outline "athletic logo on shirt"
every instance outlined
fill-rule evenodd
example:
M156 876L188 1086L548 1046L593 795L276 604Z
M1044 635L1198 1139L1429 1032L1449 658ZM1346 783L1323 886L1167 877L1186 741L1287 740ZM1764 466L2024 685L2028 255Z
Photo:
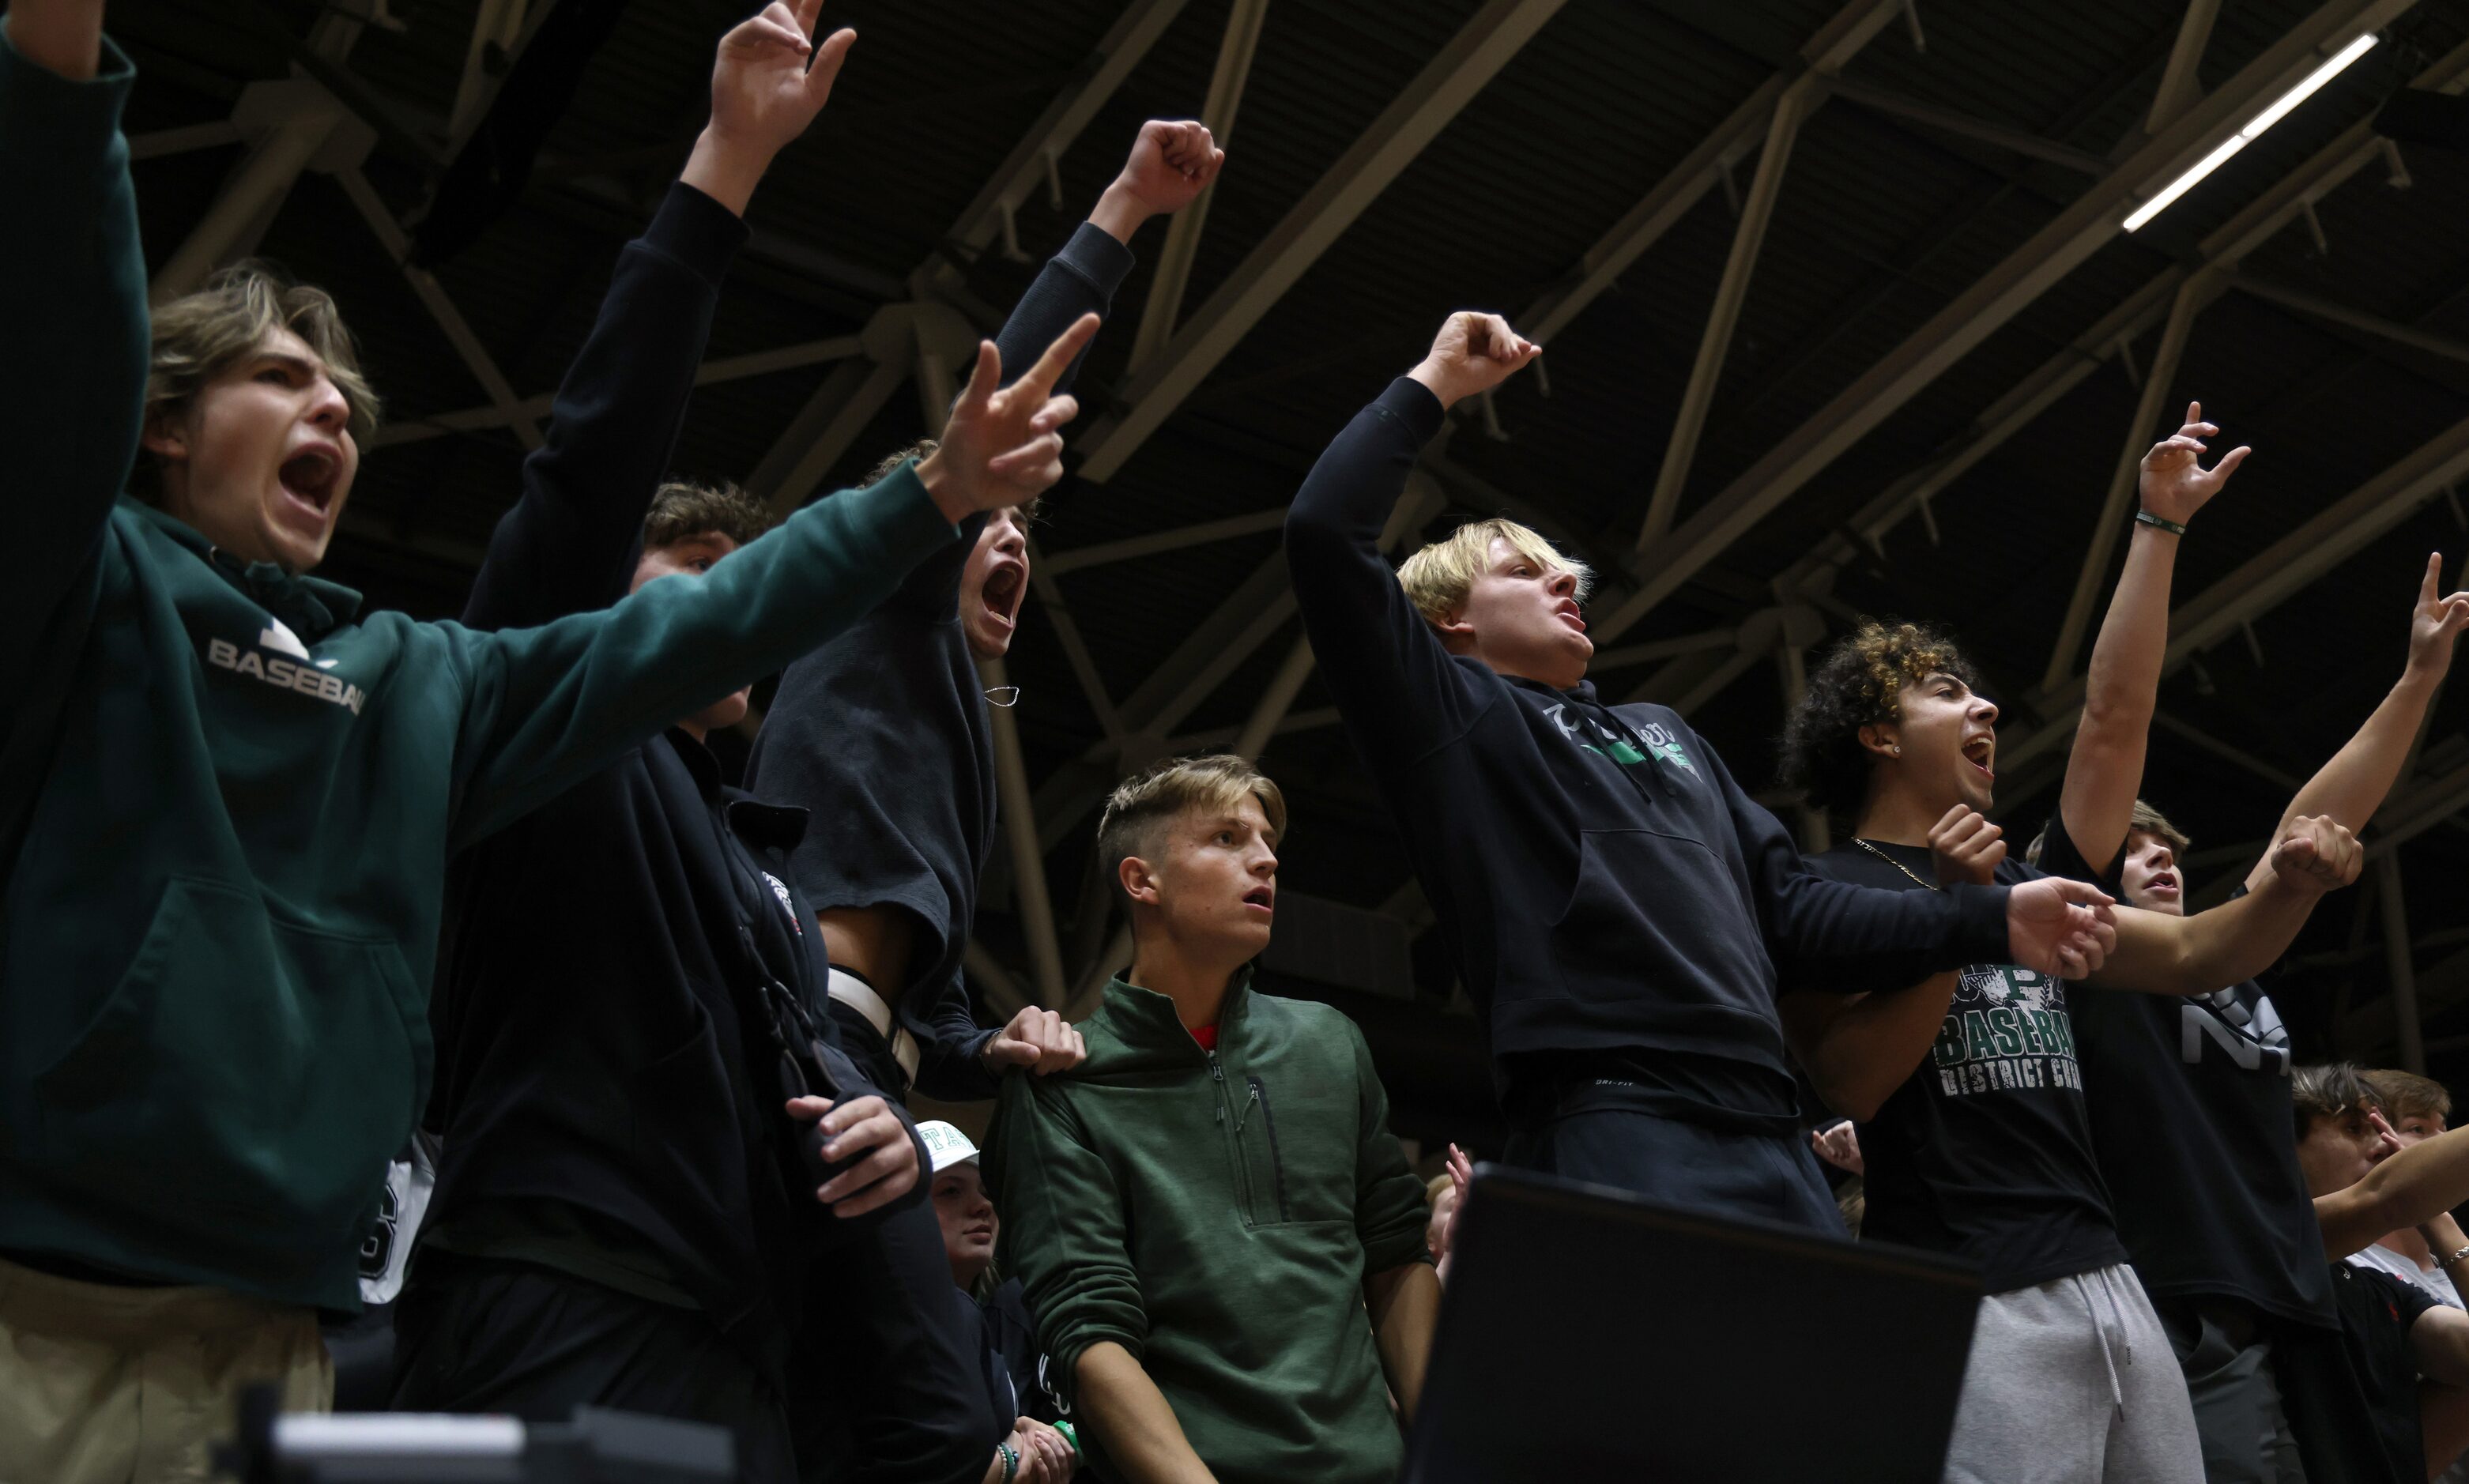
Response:
M1674 737L1659 723L1648 723L1639 735L1647 742L1649 751L1642 752L1630 738L1608 728L1593 717L1572 718L1566 714L1566 704L1555 704L1545 711L1559 731L1581 749L1604 756L1624 766L1647 763L1650 751L1653 758L1695 773L1696 769Z
M223 638L209 639L205 656L210 665L256 679L272 687L291 691L344 708L358 716L367 696L361 689L328 672L335 660L312 660L305 645L280 620L269 620L269 627L262 630L255 647L245 650ZM274 658L260 654L260 649L273 651Z
M2215 1044L2246 1071L2267 1070L2285 1077L2292 1073L2292 1058L2288 1034L2268 995L2259 995L2251 1008L2240 1003L2235 989L2224 989L2202 998L2181 1002L2181 1059L2190 1065L2202 1062L2206 1042Z
M799 938L803 936L803 927L789 889L785 883L768 872L760 873L775 894L794 930Z
M2017 965L1983 965L1965 968L1931 1055L1942 1093L1951 1097L2017 1089L2082 1086L2063 982Z

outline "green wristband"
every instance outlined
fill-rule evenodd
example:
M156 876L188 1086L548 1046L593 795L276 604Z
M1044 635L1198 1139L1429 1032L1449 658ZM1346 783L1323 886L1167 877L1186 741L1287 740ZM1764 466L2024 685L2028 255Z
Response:
M1004 1465L1001 1484L1010 1484L1016 1474L1020 1459L1019 1452L1007 1444L999 1444L999 1451Z
M1052 1425L1076 1453L1081 1451L1073 1424L1068 1420L1059 1420Z
M2134 518L2136 522L2148 525L2181 537L2187 535L2187 527L2182 524L2166 519L2147 511L2138 511Z

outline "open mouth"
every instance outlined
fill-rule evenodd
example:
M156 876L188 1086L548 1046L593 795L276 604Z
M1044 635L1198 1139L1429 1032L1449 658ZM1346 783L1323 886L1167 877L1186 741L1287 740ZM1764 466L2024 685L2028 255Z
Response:
M1004 632L1010 632L1016 622L1016 615L1026 591L1027 568L1018 561L1006 559L998 561L988 572L981 588L981 603L988 618L996 622Z
M1274 892L1272 887L1260 886L1246 894L1243 900L1247 907L1253 908L1264 914L1273 913L1274 900Z
M331 512L341 464L338 455L326 447L311 447L289 457L277 468L277 481L289 502L300 508L296 522L307 528L321 532Z
M1962 746L1962 754L1966 761L1989 779L1994 780L1995 739L1987 734L1969 739Z
M2156 875L2149 883L2147 890L2154 893L2164 893L2174 896L2180 892L2180 883L2172 873L2163 872Z
M1586 628L1580 609L1576 604L1564 600L1556 609L1556 616L1579 632L1583 633Z

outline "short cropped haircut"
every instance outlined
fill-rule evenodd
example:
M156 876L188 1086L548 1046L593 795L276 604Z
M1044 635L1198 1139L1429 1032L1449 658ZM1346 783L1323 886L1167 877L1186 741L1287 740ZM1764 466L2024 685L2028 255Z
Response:
M2293 1072L2292 1090L2296 1135L2302 1140L2316 1121L2340 1116L2353 1110L2383 1111L2383 1103L2375 1087L2353 1062L2342 1062L2296 1067Z
M378 424L381 400L361 371L357 345L332 297L322 289L294 283L279 267L250 259L219 270L198 289L151 310L151 352L144 412L149 427L180 414L202 386L252 356L275 329L287 329L301 338L325 365L326 374L350 405L350 430L364 451Z
M1504 518L1491 518L1464 524L1451 534L1416 551L1401 566L1397 577L1410 600L1429 622L1441 623L1453 616L1464 604L1477 577L1489 568L1489 546L1494 538L1506 541L1514 551L1541 568L1568 573L1577 580L1577 598L1581 604L1592 590L1593 573L1587 565L1565 557L1539 534L1525 525Z
M911 459L922 461L939 449L939 442L933 438L920 438L879 460L860 480L857 488L868 488L888 478ZM1034 522L1043 508L1044 496L1039 495L1017 507L1023 522Z
M1928 626L1863 620L1852 633L1839 640L1808 676L1804 694L1788 719L1780 745L1781 773L1787 786L1804 790L1812 805L1840 819L1849 819L1859 810L1873 763L1858 735L1863 727L1900 719L1900 689L1934 674L1946 674L1976 689L1976 674L1949 635Z
M1161 827L1194 807L1232 810L1248 795L1258 800L1274 838L1283 840L1286 823L1286 807L1279 788L1250 763L1228 753L1164 760L1121 782L1108 798L1096 834L1100 866L1120 890L1119 866L1126 857L1153 858Z
M657 549L707 534L726 537L741 548L772 530L774 520L765 504L735 484L725 480L707 483L673 480L659 486L644 522L643 542L646 549Z
M2443 1084L2424 1076L2398 1069L2371 1069L2362 1074L2391 1120L2396 1121L2416 1116L2448 1119L2452 1105L2450 1094Z
M2138 797L2134 803L2130 815L2129 834L2138 831L2150 833L2168 846L2174 856L2182 858L2191 847L2191 839L2155 808ZM2039 864L2045 843L2045 829L2033 838L2025 853L2026 862L2035 866Z

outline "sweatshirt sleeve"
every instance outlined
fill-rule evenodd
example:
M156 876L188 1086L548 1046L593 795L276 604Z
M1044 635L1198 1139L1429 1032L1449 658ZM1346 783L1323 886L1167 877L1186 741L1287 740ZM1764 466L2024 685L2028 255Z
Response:
M1693 734L1699 755L1709 759L1730 811L1782 992L1814 988L1846 994L1904 988L1934 973L1974 963L2003 961L2008 955L2005 886L1959 885L1941 892L1888 890L1835 881L1815 874L1807 866L1787 828L1774 814L1743 792L1715 751Z
M1023 1075L1006 1076L985 1146L987 1176L1003 1218L998 1238L1002 1268L1019 1278L1042 1345L1050 1359L1050 1378L1068 1404L1076 1397L1076 1361L1092 1345L1109 1340L1121 1345L1137 1359L1143 1354L1147 1326L1139 1280L1131 1262L1121 1192L1071 1106L1065 1083Z
M5 370L0 370L0 430L11 450L7 476L13 568L0 594L0 692L22 697L37 652L83 625L96 596L94 564L105 524L136 456L150 354L147 283L121 116L134 75L127 58L105 37L96 77L68 80L23 57L0 25L0 280L12 285ZM75 594L84 608L63 613Z
M929 1096L946 1102L978 1101L996 1097L1001 1081L986 1069L979 1058L997 1031L979 1027L961 972L957 967L936 998L929 1021L933 1039L922 1046L915 1086Z
M1421 449L1441 428L1444 409L1420 383L1402 377L1354 418L1321 456L1293 501L1284 528L1284 548L1297 600L1316 661L1350 727L1373 756L1419 756L1469 725L1482 705L1379 550L1379 537Z
M663 578L606 610L572 615L541 628L484 634L454 625L439 626L458 651L467 684L456 765L458 788L451 846L460 850L519 816L681 718L776 669L841 631L888 593L901 573L955 537L913 470L907 464L877 485L820 500L700 578Z
M676 182L647 230L623 249L591 333L559 386L544 445L523 461L520 500L499 522L463 614L464 624L479 629L519 628L607 606L626 594L636 563L642 523L669 463L707 339L722 277L748 232L740 218L698 190Z
M1097 227L1084 222L1030 284L996 336L1004 385L1009 385L1034 364L1047 348L1084 313L1110 314L1112 298L1136 262L1129 248ZM985 517L979 516L963 524L958 549L920 565L902 583L889 606L941 623L957 619L960 580ZM1085 349L1058 379L1056 393L1069 392L1085 361Z
M1359 1112L1355 1219L1368 1274L1387 1271L1410 1263L1433 1261L1426 1241L1429 1211L1423 1197L1423 1182L1416 1178L1398 1141L1389 1128L1386 1096L1360 1029L1348 1019L1345 1024L1354 1062Z

